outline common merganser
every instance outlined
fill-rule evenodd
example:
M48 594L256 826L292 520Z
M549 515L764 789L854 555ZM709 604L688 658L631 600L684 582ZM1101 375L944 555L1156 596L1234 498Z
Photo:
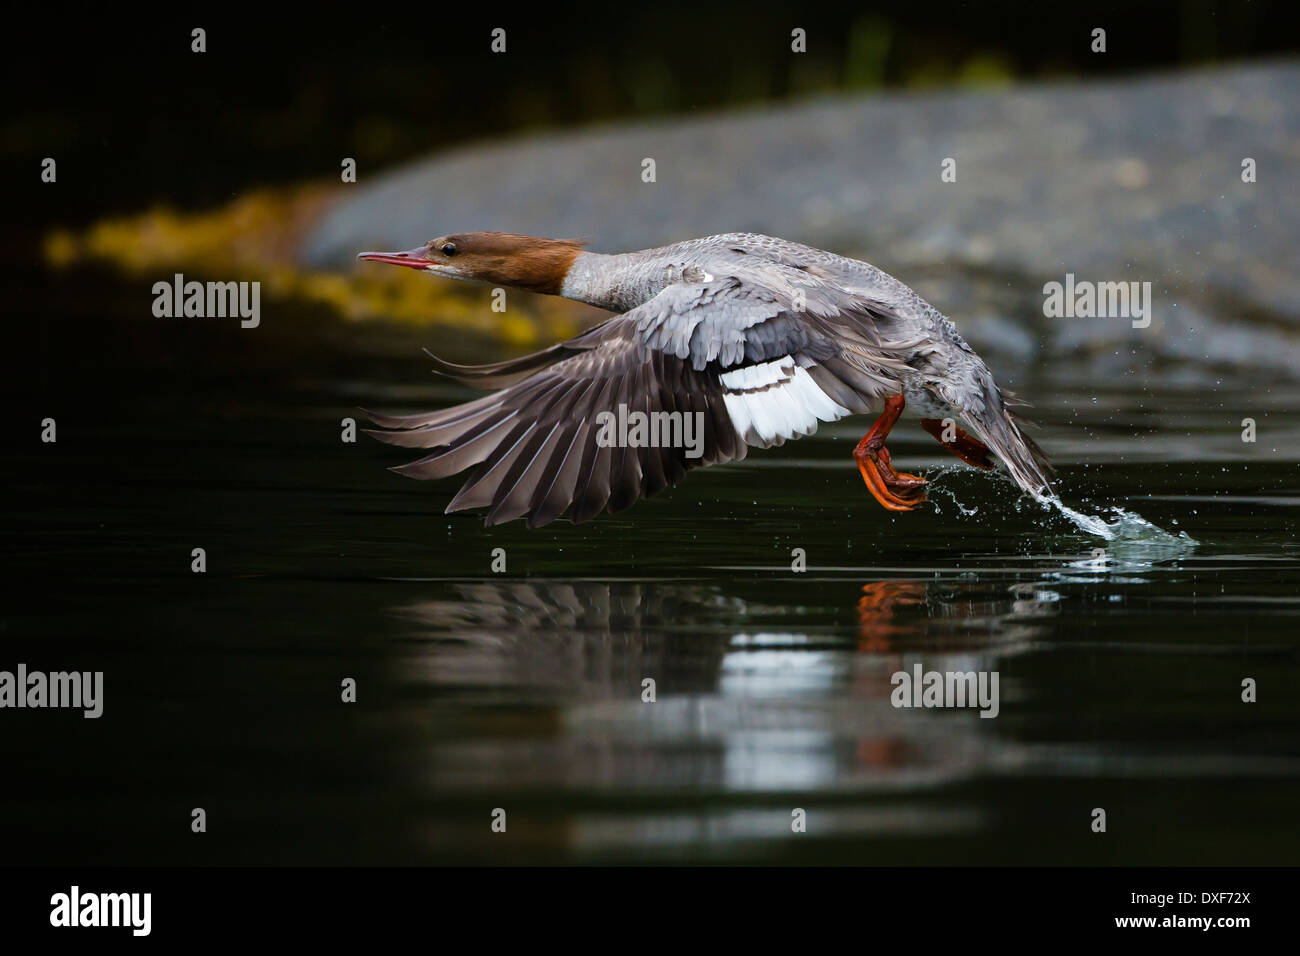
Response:
M530 355L489 365L461 366L431 356L436 372L493 392L477 400L430 413L400 416L365 413L383 429L369 433L393 445L437 449L432 455L391 470L419 479L441 478L478 466L445 511L488 508L487 525L527 517L529 527L545 526L568 510L575 524L606 510L614 513L679 482L692 467L743 459L749 446L771 448L883 401L883 411L852 453L868 490L887 510L908 512L926 499L925 478L895 471L884 442L906 406L920 414L920 424L957 457L979 468L993 468L995 455L1022 489L1038 497L1050 492L1050 464L1008 405L1022 405L998 387L985 364L948 319L903 283L867 263L778 238L742 233L716 235L637 252L605 255L583 250L584 243L493 232L470 232L443 236L405 253L362 252L358 258L418 269L432 275L558 295L619 313L568 341ZM597 441L598 420L619 412L699 413L704 432L702 452L693 458L688 449Z

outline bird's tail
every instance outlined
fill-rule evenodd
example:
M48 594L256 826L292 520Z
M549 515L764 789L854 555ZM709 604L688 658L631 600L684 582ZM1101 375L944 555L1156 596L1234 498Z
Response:
M983 402L966 403L964 419L968 430L973 436L986 445L1020 487L1038 499L1054 493L1051 482L1053 469L1045 452L1026 432L1029 422L1008 407L1028 404L1017 400L1013 393L1001 391L986 371Z

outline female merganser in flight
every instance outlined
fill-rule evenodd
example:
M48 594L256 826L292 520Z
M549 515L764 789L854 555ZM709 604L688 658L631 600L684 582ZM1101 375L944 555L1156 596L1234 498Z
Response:
M743 459L749 446L771 447L883 401L883 412L852 453L868 489L886 509L906 512L925 500L925 478L895 471L884 443L906 404L921 414L920 424L961 460L981 468L993 468L995 455L1023 490L1040 497L1050 491L1047 457L1023 431L1023 421L1008 409L1011 400L949 320L900 281L866 263L788 241L756 234L723 234L627 254L584 252L581 242L491 232L470 232L440 237L406 253L361 252L358 258L415 268L433 275L558 295L620 313L566 342L521 358L483 366L460 366L432 358L436 371L492 392L474 401L430 413L395 417L366 412L383 429L370 434L394 445L438 450L395 471L414 478L435 480L477 466L446 512L488 507L488 526L527 516L529 528L546 525L568 510L574 523L588 520L607 508L613 514L676 483L693 467ZM598 440L598 432L619 410L697 414L704 432L702 448Z

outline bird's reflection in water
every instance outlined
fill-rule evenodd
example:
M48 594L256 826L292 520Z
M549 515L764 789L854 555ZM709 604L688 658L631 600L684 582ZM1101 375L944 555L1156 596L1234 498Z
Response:
M924 604L926 593L925 584L913 581L879 581L862 585L862 595L857 602L858 630L858 645L860 650L870 652L883 652L891 650L892 640L899 636L916 632L914 625L899 624L895 619L897 612Z
M746 604L711 587L672 583L557 581L454 583L449 597L401 606L396 612L417 627L414 634L432 641L420 661L440 689L510 687L516 701L609 699L639 701L645 676L683 691L699 692L716 685L718 666L725 649L726 621L745 619Z
M487 791L647 800L711 800L720 796L809 801L821 796L856 794L875 800L977 773L1001 754L995 720L980 720L976 710L895 709L890 700L892 675L921 662L927 671L997 670L999 660L1035 634L1035 617L1053 613L1051 596L1037 590L959 581L880 580L861 585L815 582L727 591L716 583L516 580L436 584L442 595L395 609L410 624L414 652L405 675L428 696L434 753L425 766L439 794ZM697 814L684 824L674 813L626 820L602 814L597 827L568 835L579 843L655 842L672 833L699 835ZM903 815L876 806L870 813L844 816L840 827L975 826L974 818L958 813L936 821L912 806ZM748 832L742 818L728 819L719 832Z

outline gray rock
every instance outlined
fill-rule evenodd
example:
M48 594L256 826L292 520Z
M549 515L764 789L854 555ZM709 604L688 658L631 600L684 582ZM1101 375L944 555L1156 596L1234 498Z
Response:
M360 248L406 248L442 233L487 228L555 237L586 236L599 251L629 250L730 230L769 233L867 259L914 285L978 342L1022 358L1139 348L1146 358L1275 369L1287 375L1300 361L1300 108L1300 68L1286 63L1107 82L1044 85L1003 91L837 97L666 122L621 124L471 146L413 163L380 176L336 206L307 239L301 257L313 266L344 267ZM1155 312L1150 329L1133 329L1125 319L1045 318L1042 285L1068 273L1094 281L1151 281ZM957 182L940 181L941 161L957 160ZM1257 162L1258 183L1242 183L1242 160ZM642 182L642 159L654 158L658 182Z

